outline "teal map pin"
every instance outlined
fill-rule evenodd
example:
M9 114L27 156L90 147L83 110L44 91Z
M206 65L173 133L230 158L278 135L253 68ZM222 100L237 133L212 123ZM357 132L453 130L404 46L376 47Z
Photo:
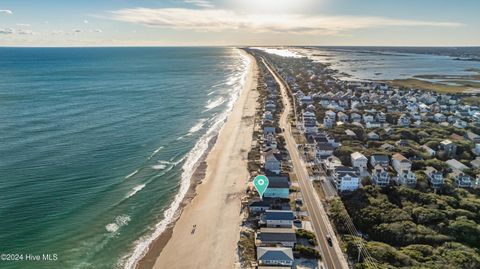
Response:
M267 177L263 175L259 175L255 177L253 181L254 186L262 199L263 199L263 195L267 188L269 184L269 181Z

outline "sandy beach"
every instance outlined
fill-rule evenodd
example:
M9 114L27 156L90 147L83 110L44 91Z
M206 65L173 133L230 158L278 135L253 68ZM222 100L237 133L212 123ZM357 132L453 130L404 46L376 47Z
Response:
M168 237L162 245L161 250L153 265L154 269L173 268L235 268L237 244L239 237L241 218L241 198L246 189L249 176L247 169L247 154L251 147L253 128L253 122L258 94L255 90L257 82L257 68L254 58L250 56L252 63L249 67L245 86L225 124L218 135L216 142L205 161L206 165L205 178L196 188L196 194L184 208ZM140 268L150 268L145 264ZM155 247L150 250L155 252Z

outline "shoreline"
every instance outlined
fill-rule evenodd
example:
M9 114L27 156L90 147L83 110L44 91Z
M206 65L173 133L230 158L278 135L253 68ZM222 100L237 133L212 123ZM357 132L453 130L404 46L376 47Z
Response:
M249 58L250 62L243 87L237 99L224 124L217 135L209 142L208 148L199 160L199 164L192 176L188 190L181 202L172 219L160 236L153 240L144 256L140 259L134 268L191 268L190 266L178 267L175 263L167 262L168 266L163 264L165 259L161 259L162 255L174 260L179 257L184 257L177 253L181 250L185 250L185 247L171 246L180 240L185 237L185 231L190 231L193 226L186 226L182 223L184 219L194 219L200 222L206 218L190 217L186 211L194 211L198 208L205 207L205 202L196 201L202 199L208 199L211 195L210 187L201 188L215 177L222 173L217 172L219 166L223 167L225 164L219 164L217 156L218 151L232 153L229 147L225 146L231 136L227 134L232 132L232 128L238 128L239 124L238 119L243 123L248 115L245 115L245 109L250 108L254 116L257 96L253 99L251 95L256 88L257 80L257 68L255 60L252 56L243 50L239 49L241 53L245 55ZM253 122L251 122L251 133L242 135L243 140L247 140L249 147L251 143L253 128ZM234 204L219 200L215 202L206 202L214 207L227 203ZM248 176L246 161L246 157L238 156L240 160L245 162L244 169ZM238 200L238 208L241 204L239 195L233 195L232 201ZM235 248L232 252L231 259L235 260L236 247L238 239L234 243ZM238 224L232 225L238 229L241 221L241 215L238 213ZM246 184L237 184L233 181L233 185L241 186L242 189L246 190ZM191 244L190 248L194 249L198 249L197 244ZM175 253L174 257L170 254L164 254L164 252ZM209 255L199 254L199 258L204 257ZM238 232L232 236L239 237L239 232ZM187 236L192 236L191 232L187 232ZM217 182L216 187L218 186L222 182ZM228 192L227 187L222 190ZM200 252L206 252L203 248ZM243 154L247 155L248 150ZM244 182L248 178L243 178ZM243 129L240 132L245 133ZM196 260L190 260L192 263Z
M140 260L135 267L137 269L149 268L153 268L154 265L157 258L170 239L172 235L175 224L181 215L184 208L196 195L196 190L197 186L201 184L204 177L205 177L207 166L206 159L209 153L215 144L217 139L218 135L214 136L209 143L207 151L201 156L198 167L195 170L190 181L190 185L188 190L181 202L179 206L172 219L162 234L158 237L150 244L147 252Z

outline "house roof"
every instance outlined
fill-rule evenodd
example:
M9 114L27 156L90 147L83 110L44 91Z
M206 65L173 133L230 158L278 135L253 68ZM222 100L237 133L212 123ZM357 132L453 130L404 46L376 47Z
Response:
M284 261L286 260L293 261L293 253L291 248L279 247L257 247L257 254L258 260L273 260Z
M249 204L249 207L270 207L271 201L269 200L263 199L265 200L258 201L254 201Z
M267 220L293 220L294 218L293 212L290 210L268 210L265 212L265 216Z
M372 155L371 158L373 160L376 162L389 162L389 157L385 155Z
M451 168L459 170L464 170L468 169L468 167L462 163L458 161L455 159L451 159L447 161L446 160L447 166L448 164Z
M367 159L362 153L358 152L355 152L351 154L351 158L354 159Z
M288 182L282 181L270 181L268 187L269 188L284 188L288 189L290 187Z
M425 173L429 174L432 173L436 173L439 171L433 167L429 166L427 166L425 170Z
M258 231L257 235L257 239L263 241L281 241L285 242L288 241L292 242L296 242L296 235L293 229L289 228L261 228L259 233Z
M320 150L333 150L335 149L332 145L327 142L328 143L324 142L321 142L317 144L317 148Z
M397 153L393 155L392 158L393 159L394 159L401 162L408 161L408 159L401 154L399 153Z

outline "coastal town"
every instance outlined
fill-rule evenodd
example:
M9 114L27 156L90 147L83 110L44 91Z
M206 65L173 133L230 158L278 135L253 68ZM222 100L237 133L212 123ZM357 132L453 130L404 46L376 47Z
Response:
M440 248L450 244L464 243L464 252L475 251L470 248L477 246L461 236L450 236L454 226L462 222L472 224L473 229L479 229L475 210L479 208L480 196L480 108L469 100L476 98L474 94L450 94L418 89L395 87L385 82L344 80L337 78L336 73L325 65L306 58L285 57L268 53L260 49L245 49L256 58L259 69L259 79L257 89L260 95L251 150L248 156L248 167L252 179L257 175L266 175L271 183L262 198L250 187L244 200L245 214L239 244L239 255L243 268L395 268L416 266L420 260L402 252L406 248L427 245ZM376 197L386 196L392 200L393 194L398 201L391 201L399 210L408 210L411 216L391 221L379 221L379 228L387 222L412 226L416 229L425 229L421 236L442 237L435 240L415 238L404 244L395 242L390 245L374 246L372 240L379 241L379 236L365 228L363 211L371 207L361 208L356 203L365 192ZM432 269L434 264L443 262L452 268L477 268L480 264L475 256L466 261L432 260ZM396 255L404 255L402 262L385 259L377 252L389 246ZM461 202L448 201L446 205L440 205L440 201L421 202L423 196L432 198L431 194L446 200L453 196ZM392 208L376 205L377 215L368 217L382 219ZM407 200L412 205L420 204L423 215L407 207ZM427 218L437 212L437 219L422 222L421 217ZM456 210L453 216L440 212L447 209ZM317 221L317 211L326 221ZM282 116L288 125L282 126ZM306 179L301 175L305 169ZM469 215L461 210L474 213ZM441 218L447 219L444 225Z

